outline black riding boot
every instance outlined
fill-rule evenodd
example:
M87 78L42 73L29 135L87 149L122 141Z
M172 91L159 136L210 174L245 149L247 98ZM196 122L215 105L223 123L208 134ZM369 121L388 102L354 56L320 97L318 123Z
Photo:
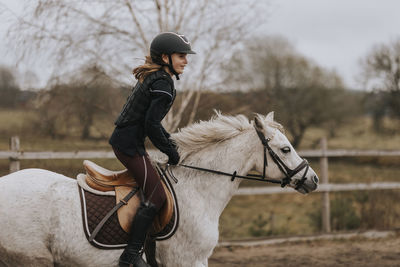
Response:
M156 209L154 204L150 203L141 203L136 214L132 223L129 241L127 246L123 252L119 259L119 266L122 267L150 267L142 258L142 248L144 244L149 227L152 225L153 220L157 213Z

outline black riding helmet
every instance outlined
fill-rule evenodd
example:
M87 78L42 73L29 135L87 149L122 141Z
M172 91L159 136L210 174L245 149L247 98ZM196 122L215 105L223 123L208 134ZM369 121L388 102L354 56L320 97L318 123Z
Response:
M151 43L150 48L150 55L154 63L159 64L163 66L168 66L171 72L176 76L177 80L179 80L179 76L177 72L173 69L171 55L174 53L193 54L197 54L191 50L191 46L190 43L185 36L172 32L165 32L156 36ZM162 54L168 55L170 64L163 62L162 58Z

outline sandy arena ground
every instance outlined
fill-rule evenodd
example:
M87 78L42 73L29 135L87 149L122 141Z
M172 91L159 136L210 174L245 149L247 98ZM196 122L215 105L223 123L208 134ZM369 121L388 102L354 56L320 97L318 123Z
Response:
M209 267L248 266L256 267L266 266L270 267L287 266L354 266L371 267L394 266L400 266L400 235L399 234L390 237L375 239L370 239L359 237L349 239L335 240L302 241L269 245L264 245L249 247L241 247L237 246L225 247L217 247L209 261Z

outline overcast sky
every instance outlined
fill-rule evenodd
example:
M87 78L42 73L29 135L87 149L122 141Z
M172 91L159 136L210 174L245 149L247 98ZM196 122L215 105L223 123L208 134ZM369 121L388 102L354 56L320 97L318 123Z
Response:
M358 60L365 55L376 43L387 43L400 37L400 0L271 0L271 8L268 12L269 22L262 31L267 34L279 34L285 36L293 43L297 50L323 67L336 70L344 79L348 86L355 88L359 87L354 79L360 71ZM14 61L14 56L9 53L2 36L0 42L0 63L11 65ZM0 2L8 6L17 13L21 10L20 5L21 0L0 0ZM0 35L3 35L6 30L2 18L0 30ZM40 70L34 70L40 76Z
M292 41L297 49L306 56L313 59L323 67L334 69L343 77L348 85L354 88L359 87L353 79L360 73L359 59L365 56L374 45L380 43L387 43L400 37L400 0L276 0L274 2L270 20L266 28L266 33L274 33L284 35Z

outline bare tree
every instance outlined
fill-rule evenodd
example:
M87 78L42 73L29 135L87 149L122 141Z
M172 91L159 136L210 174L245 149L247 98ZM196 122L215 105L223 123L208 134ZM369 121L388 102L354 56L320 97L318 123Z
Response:
M296 51L288 41L282 37L274 36L270 37L254 38L250 44L242 48L242 53L235 53L232 61L236 64L230 64L226 69L226 84L239 85L241 90L261 90L267 92L263 99L255 99L252 105L257 111L262 113L273 110L277 112L276 117L285 125L292 137L292 144L298 147L306 130L312 126L324 126L333 133L338 124L348 117L350 105L347 100L348 96L340 77L333 71L325 70ZM237 72L238 66L245 71Z
M4 66L0 66L0 107L13 107L17 104L18 98L20 94L20 89L18 85L17 84L15 76L13 71L11 68Z
M362 72L361 77L365 88L377 92L371 96L379 96L379 106L377 101L372 110L375 119L381 119L385 114L386 109L389 109L389 113L396 118L400 118L400 38L388 44L383 44L375 45L367 55L361 61ZM375 121L375 125L379 125L379 122Z
M110 111L114 110L120 99L117 94L118 85L99 67L96 65L77 70L75 74L70 77L67 83L63 84L58 82L51 86L50 90L41 92L39 104L39 122L40 128L45 134L49 134L52 138L62 137L66 135L79 135L83 139L94 138L93 130L95 130L97 137L104 138L110 134L111 127L103 130L105 124L111 126L112 123L104 123L104 118L113 121L116 114Z
M10 30L10 35L21 49L20 60L30 59L37 60L37 55L53 66L53 76L61 78L68 72L90 62L95 62L104 68L108 75L120 82L129 83L128 74L133 66L139 64L135 58L143 59L152 38L161 31L174 31L186 34L199 54L190 58L189 73L178 86L190 90L181 106L171 111L166 121L170 130L175 130L182 117L183 112L191 112L190 121L192 121L197 110L201 92L205 88L215 87L221 82L219 71L220 63L229 58L230 52L260 26L266 22L268 5L268 0L202 0L198 1L182 0L134 0L94 1L41 0L27 2L26 12Z

